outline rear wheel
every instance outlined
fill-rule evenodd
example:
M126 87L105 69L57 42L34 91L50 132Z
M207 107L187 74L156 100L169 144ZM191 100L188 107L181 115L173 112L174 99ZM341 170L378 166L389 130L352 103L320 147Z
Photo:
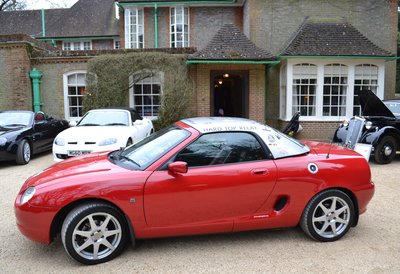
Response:
M376 146L374 151L374 155L375 161L379 164L387 164L391 162L395 158L397 149L396 142L395 138L391 136L386 136L382 138L382 140Z
M339 239L345 235L353 224L355 211L353 202L348 195L341 191L332 189L324 191L318 194L309 202L304 211L300 223L300 225L304 232L314 239L319 241L326 242L334 241Z
M17 152L16 159L16 163L20 165L24 165L28 163L30 161L31 157L31 149L30 145L28 141L24 139L25 140L22 140L18 147Z
M70 212L65 219L62 227L61 236L64 247L69 255L76 260L82 263L91 265L105 262L112 259L121 253L126 243L128 235L128 230L123 216L115 207L102 203L88 203L77 207Z

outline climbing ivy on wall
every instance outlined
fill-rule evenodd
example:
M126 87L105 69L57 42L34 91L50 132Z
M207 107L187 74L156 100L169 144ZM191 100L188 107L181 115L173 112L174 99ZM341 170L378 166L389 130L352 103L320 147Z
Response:
M161 73L162 77L162 85L161 106L159 109L159 117L156 123L157 127L161 128L170 124L180 119L192 116L190 104L193 91L192 86L188 78L187 67L185 63L185 56L162 53L130 53L114 55L105 55L93 58L88 62L87 85L87 92L83 104L85 111L95 108L106 107L125 107L129 105L129 88L139 81L156 74Z

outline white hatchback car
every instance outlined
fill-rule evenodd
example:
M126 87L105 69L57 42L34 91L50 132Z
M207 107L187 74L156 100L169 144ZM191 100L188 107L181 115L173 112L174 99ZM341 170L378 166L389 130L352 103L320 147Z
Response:
M58 134L53 143L53 153L54 161L58 162L71 157L86 154L93 152L116 150L130 145L139 141L148 136L154 131L152 121L146 118L142 118L135 109L129 108L106 108L104 109L97 109L88 111L76 125L65 130Z

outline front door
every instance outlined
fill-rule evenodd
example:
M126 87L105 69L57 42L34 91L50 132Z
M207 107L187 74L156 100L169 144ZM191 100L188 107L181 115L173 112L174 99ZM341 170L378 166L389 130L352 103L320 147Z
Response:
M255 213L267 200L275 184L277 174L274 160L266 160L266 154L257 139L251 134L240 132L224 132L203 135L184 149L175 157L174 161L183 161L187 163L189 168L187 173L175 175L166 170L155 171L149 178L145 186L145 194L144 207L147 224L151 227L168 228L198 227L210 225L214 225L214 232L231 231L234 217L248 217Z
M239 117L248 118L248 71L211 71L211 116L216 116Z

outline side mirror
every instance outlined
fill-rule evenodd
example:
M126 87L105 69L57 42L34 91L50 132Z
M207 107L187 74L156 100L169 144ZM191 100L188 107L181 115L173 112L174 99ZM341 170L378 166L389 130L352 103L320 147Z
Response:
M187 173L188 169L187 162L177 161L169 164L168 165L168 169L171 173L178 174L183 173Z
M77 125L77 121L73 120L69 122L69 126L74 127Z

